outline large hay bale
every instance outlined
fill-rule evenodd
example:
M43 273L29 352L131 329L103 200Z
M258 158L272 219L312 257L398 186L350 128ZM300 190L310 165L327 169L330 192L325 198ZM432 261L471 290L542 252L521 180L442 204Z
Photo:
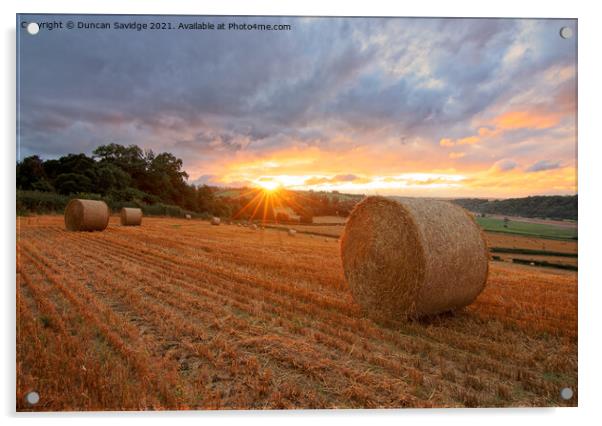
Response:
M221 221L219 217L213 217L211 220L211 224L214 225L220 225Z
M129 208L125 207L121 209L120 215L121 225L124 226L140 226L142 221L142 210L139 208Z
M65 208L64 216L66 229L70 231L103 231L107 226L109 221L110 211L106 203L102 201L81 199L72 199Z
M462 307L472 303L485 286L488 272L488 253L486 243L481 230L469 213L457 205L445 202L417 199L409 199L398 202L382 197L368 197L358 204L349 216L341 241L341 254L345 276L354 297L369 317L386 322L396 322L407 318L434 314Z

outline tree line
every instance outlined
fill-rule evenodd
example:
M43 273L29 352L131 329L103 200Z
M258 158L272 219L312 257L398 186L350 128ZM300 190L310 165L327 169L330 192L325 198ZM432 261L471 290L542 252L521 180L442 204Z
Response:
M501 200L491 200L475 198L461 199L452 200L457 204L471 211L484 214L495 214L513 216L577 220L578 216L578 195L570 196L531 196L523 198L513 198Z
M208 212L218 215L225 215L229 213L227 204L216 198L213 190L206 185L198 186L187 183L188 175L183 169L182 160L167 152L157 154L150 150L145 151L136 145L125 146L112 143L97 147L90 156L83 154L69 154L56 159L43 160L37 155L27 157L16 164L16 184L18 190L54 193L62 195L85 194L97 194L103 198L115 202L139 202L151 205L159 203L178 206L194 212Z

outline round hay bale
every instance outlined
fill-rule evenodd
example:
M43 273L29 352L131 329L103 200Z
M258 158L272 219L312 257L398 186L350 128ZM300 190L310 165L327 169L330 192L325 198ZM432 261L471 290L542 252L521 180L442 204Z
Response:
M65 208L64 216L66 229L70 231L102 231L108 226L110 211L106 203L102 201L81 199L72 199Z
M289 229L288 231L288 235L292 237L294 237L296 235L297 231L293 229Z
M219 217L213 217L211 220L211 224L214 225L220 225L221 221Z
M124 226L140 226L142 221L142 210L139 208L127 208L125 207L121 209L120 215L121 225Z
M251 229L256 230L258 229L258 226L256 224L252 224L254 225L251 225Z
M191 220L192 218L190 214L186 214L185 217L187 220Z
M485 286L488 273L488 250L481 230L469 213L457 205L445 202L416 199L409 199L399 202L376 196L366 198L356 206L350 215L341 239L341 253L344 273L355 300L359 303L366 314L377 321L392 322L456 309L471 304Z

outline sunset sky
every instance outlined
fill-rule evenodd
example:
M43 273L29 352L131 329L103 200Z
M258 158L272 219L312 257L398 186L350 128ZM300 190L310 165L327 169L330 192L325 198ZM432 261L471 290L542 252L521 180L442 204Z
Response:
M291 24L291 31L203 30L146 31L42 29L35 37L18 28L18 156L38 155L50 159L69 153L90 153L96 146L112 142L137 145L157 152L168 151L183 159L190 183L226 186L280 185L293 189L336 190L353 193L446 197L469 196L496 197L576 193L577 31L575 20L319 18L169 17L161 21L184 22ZM27 21L157 22L156 17L64 16L20 16ZM558 32L563 25L573 29L573 38L563 40Z

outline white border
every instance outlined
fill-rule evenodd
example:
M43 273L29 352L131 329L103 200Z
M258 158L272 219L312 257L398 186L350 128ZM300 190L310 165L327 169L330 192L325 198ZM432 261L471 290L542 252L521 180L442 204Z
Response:
M595 263L599 263L601 195L597 182L602 182L600 159L602 140L600 129L601 72L599 48L602 23L591 2L559 1L529 2L522 0L506 0L495 2L461 0L449 1L422 0L414 2L395 2L382 0L346 1L303 0L295 3L279 1L191 1L179 0L159 1L111 0L79 2L67 1L20 0L0 3L3 41L2 72L3 98L1 116L4 139L1 144L3 164L2 171L1 199L5 202L1 211L2 270L4 274L2 300L1 365L3 378L0 393L1 414L11 423L18 421L27 424L37 424L42 420L50 424L80 423L103 424L108 421L115 424L127 424L135 420L150 424L163 424L169 419L188 424L223 422L231 424L305 424L309 422L328 423L339 420L349 424L418 422L422 425L443 422L447 425L506 425L510 422L544 422L548 425L592 423L601 416L597 412L600 384L601 343L596 329L602 324L599 305L602 298L602 277ZM287 15L402 16L539 17L579 18L579 230L579 408L551 409L499 409L405 410L376 411L362 410L327 411L214 412L97 414L77 414L23 415L14 413L15 307L14 293L15 273L15 174L15 17L16 13L91 13Z

